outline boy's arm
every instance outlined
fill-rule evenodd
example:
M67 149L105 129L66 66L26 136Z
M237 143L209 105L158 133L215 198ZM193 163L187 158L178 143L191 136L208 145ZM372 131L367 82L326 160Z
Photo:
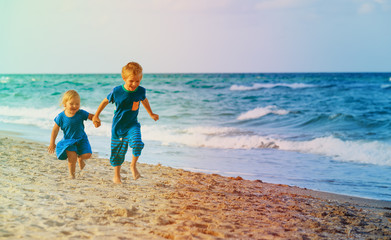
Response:
M108 105L109 101L106 97L100 104L95 114L92 119L93 123L97 129L101 124L101 122L99 118L100 113L102 112L104 108Z
M89 113L88 118L88 119L92 121L92 120L94 116L94 114Z
M55 141L57 137L60 127L55 123L53 128L52 131L51 135L50 144L48 148L48 152L51 154L54 153L56 146Z
M147 111L151 118L156 121L159 120L159 115L153 113L148 100L146 97L142 102L142 103L144 107Z

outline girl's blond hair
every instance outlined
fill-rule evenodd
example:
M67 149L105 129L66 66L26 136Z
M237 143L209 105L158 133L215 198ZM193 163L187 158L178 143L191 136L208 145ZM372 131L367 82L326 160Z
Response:
M142 69L141 65L136 62L130 62L124 66L121 73L123 77L126 77L132 74L135 75L143 74L142 73L143 69Z
M65 105L68 101L76 97L80 99L80 97L78 93L74 90L69 90L65 92L63 96L61 101L61 105Z

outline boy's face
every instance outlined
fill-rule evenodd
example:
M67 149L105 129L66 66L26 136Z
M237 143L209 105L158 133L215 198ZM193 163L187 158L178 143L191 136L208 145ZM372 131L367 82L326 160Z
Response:
M124 86L126 90L131 91L135 91L140 84L141 80L143 75L142 74L134 75L135 74L131 74L126 77L123 77L123 79L125 82Z

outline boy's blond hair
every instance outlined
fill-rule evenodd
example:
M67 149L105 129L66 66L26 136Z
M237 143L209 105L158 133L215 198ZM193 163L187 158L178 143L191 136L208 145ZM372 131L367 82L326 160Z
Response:
M65 105L68 101L76 97L80 99L80 97L78 93L74 90L69 90L65 92L63 96L61 101L61 105Z
M142 69L141 65L136 62L129 62L129 63L125 65L122 69L122 77L128 77L130 75L137 75L142 74L143 69Z

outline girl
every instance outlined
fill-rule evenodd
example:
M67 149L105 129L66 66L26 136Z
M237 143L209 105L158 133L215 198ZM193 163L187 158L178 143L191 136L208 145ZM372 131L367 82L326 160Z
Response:
M75 178L76 161L78 161L81 170L84 168L85 164L84 160L91 157L92 152L90 144L84 129L83 121L88 119L92 120L94 115L80 109L80 95L74 90L70 90L64 93L62 100L62 104L64 107L64 111L57 115L58 116L54 119L55 123L52 131L50 143L48 149L48 153L54 153L55 149L58 160L66 160L68 157L68 163L70 178L73 179ZM63 139L56 145L55 143L60 127L64 134Z

